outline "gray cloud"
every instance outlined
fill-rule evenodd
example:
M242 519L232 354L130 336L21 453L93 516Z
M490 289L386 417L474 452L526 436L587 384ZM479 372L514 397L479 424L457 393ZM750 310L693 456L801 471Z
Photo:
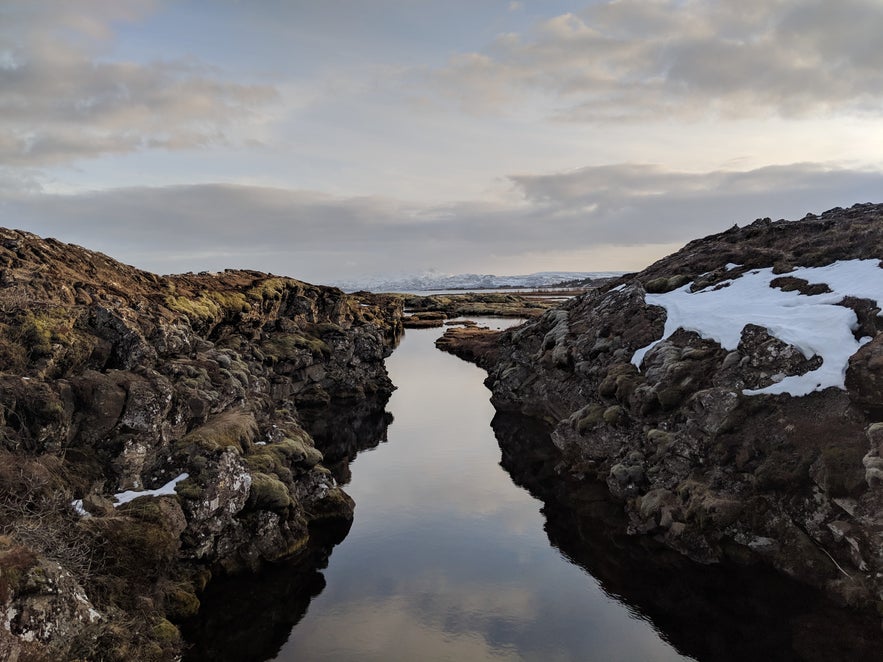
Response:
M883 188L883 173L829 168L818 164L800 164L737 172L683 173L646 165L597 166L563 174L518 176L511 179L524 201L501 204L465 202L425 208L382 198L339 198L310 192L242 186L206 185L124 189L67 195L9 194L0 207L0 224L85 245L142 267L163 272L240 267L260 269L316 281L336 280L365 274L437 268L444 271L487 271L491 261L497 272L521 273L541 268L535 257L617 247L658 246L657 258L671 245L763 216L798 218L808 213L875 199ZM571 264L572 269L593 270L593 264Z
M735 117L774 115L801 117L841 113L879 115L883 95L883 49L879 48L879 36L883 31L883 4L875 0L779 0L775 1L739 0L684 2L680 0L619 0L592 5L579 13L565 14L540 23L530 35L502 34L485 52L458 55L443 69L430 76L436 86L472 112L500 111L519 102L531 91L554 95L560 118L572 120L636 120L702 116Z
M112 41L114 22L134 20L150 10L152 3L145 0L95 0L61 3L38 0L0 8L0 75L0 160L7 165L51 165L80 159L152 148L183 149L224 142L234 121L244 121L277 96L273 88L261 85L245 85L225 80L219 73L198 62L181 60L143 63L107 60L104 51Z

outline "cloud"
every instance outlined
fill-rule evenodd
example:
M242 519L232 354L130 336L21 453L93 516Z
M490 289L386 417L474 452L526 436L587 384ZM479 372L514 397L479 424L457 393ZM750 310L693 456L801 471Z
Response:
M732 0L717 2L698 0L617 0L592 4L581 12L563 14L541 22L529 34L504 34L480 53L458 54L444 68L430 74L431 84L471 112L505 112L523 102L526 95L543 95L550 111L562 119L578 121L643 120L707 117L737 118L770 116L803 117L843 114L879 116L883 90L883 49L878 48L883 25L883 4L876 0L843 0L834 4L825 0Z
M0 52L0 161L9 166L45 166L101 156L147 149L187 149L225 142L234 123L247 121L276 97L276 91L269 86L240 84L226 80L221 74L196 60L177 60L146 63L110 60L106 58L117 22L138 20L150 11L153 3L143 0L80 0L63 4L38 0L0 8L0 43L7 45Z
M153 188L146 187L64 195L9 194L0 207L0 223L102 250L119 259L159 272L248 267L318 281L338 280L365 274L427 270L522 273L548 268L582 270L639 268L691 239L765 216L790 218L875 199L883 188L883 173L835 168L818 164L797 164L744 171L676 172L658 166L626 164L585 168L561 174L512 176L513 190L510 201L493 203L467 201L427 207L380 197L349 198L276 188L206 184ZM622 262L602 266L579 261L607 254Z

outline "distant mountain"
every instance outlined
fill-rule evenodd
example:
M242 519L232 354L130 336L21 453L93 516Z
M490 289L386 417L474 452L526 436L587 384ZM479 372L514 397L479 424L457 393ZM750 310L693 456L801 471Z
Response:
M623 272L542 272L527 275L501 276L482 274L465 274L449 275L434 273L428 273L417 275L380 278L369 278L358 280L334 282L330 284L348 292L363 290L374 292L413 292L437 290L467 290L513 288L536 288L553 286L563 282L580 281L619 276Z

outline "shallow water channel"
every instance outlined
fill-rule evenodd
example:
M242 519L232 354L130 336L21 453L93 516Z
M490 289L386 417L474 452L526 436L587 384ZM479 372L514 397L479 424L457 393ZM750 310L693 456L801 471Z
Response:
M201 619L188 638L194 643L187 661L494 660L700 661L877 659L883 643L878 623L863 622L804 587L755 566L702 566L641 537L625 535L620 506L609 501L603 485L563 480L553 472L557 460L546 430L526 418L496 415L484 385L485 371L433 347L442 329L409 330L386 364L397 389L384 412L340 414L325 431L313 431L336 475L357 504L351 529L317 532L310 558L269 568L260 574L211 583L204 597ZM498 329L505 320L479 320Z
M334 551L324 573L326 584L275 659L279 660L383 660L588 659L683 660L649 624L607 595L593 578L548 544L540 502L515 484L500 464L501 452L490 423L494 415L482 370L433 347L441 329L410 330L386 364L397 389L387 407L395 418L388 431L388 442L358 456L351 465L352 480L345 488L357 503L355 521L345 540Z

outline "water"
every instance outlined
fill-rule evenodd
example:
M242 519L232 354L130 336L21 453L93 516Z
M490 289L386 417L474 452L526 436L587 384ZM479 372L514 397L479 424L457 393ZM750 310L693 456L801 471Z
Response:
M555 660L684 660L651 626L604 592L592 577L548 544L540 502L515 484L500 464L501 453L490 422L494 414L481 370L433 347L439 329L410 330L386 365L397 390L387 406L395 418L388 432L388 443L359 455L351 465L352 481L346 488L358 504L353 525L344 542L334 550L324 575L326 584L275 659L279 660L493 660L516 659Z

